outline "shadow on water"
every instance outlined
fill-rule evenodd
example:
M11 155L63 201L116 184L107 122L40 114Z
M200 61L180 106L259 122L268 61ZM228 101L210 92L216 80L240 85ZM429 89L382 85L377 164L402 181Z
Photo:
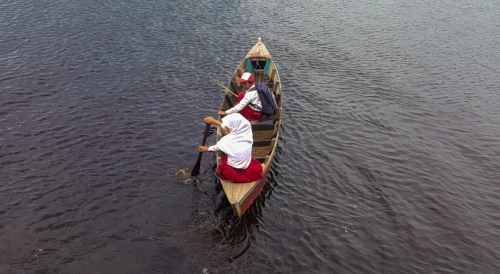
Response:
M223 246L227 246L231 252L222 256L227 258L230 263L242 256L251 246L255 241L255 233L260 229L260 222L265 213L266 201L271 198L276 182L273 175L273 170L271 170L265 185L253 203L241 218L237 217L225 195L219 179L214 180L216 184L214 190L214 196L218 198L213 212L216 223L216 228L213 232L213 239Z
M194 191L193 196L194 209L192 213L192 218L187 222L182 224L177 232L166 235L159 235L151 240L172 243L180 247L185 255L180 267L184 273L198 273L202 267L210 273L230 273L238 269L243 269L249 262L239 260L256 242L256 235L260 228L260 223L265 213L266 203L271 197L277 183L275 179L276 170L272 166L266 183L254 202L241 218L237 217L226 197L219 179L216 175L215 159L212 159L208 169L203 169L199 177L191 177L182 181L186 183L192 183Z

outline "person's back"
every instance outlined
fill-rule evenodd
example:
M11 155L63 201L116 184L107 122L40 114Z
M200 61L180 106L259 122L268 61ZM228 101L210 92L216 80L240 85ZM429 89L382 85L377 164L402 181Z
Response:
M252 157L253 136L251 126L248 120L244 118L241 114L236 113L225 116L220 122L211 117L204 118L207 124L217 124L227 134L219 140L215 145L209 147L203 146L198 147L200 152L213 151L220 150L226 154L221 159L217 172L220 179L243 183L255 181L259 179L263 176L262 166L258 160Z
M249 166L252 156L253 135L249 121L240 114L238 112L227 116L222 119L221 127L229 129L229 134L221 138L221 140L217 143L217 147L227 155L228 155L228 164L234 168L243 169L247 168Z

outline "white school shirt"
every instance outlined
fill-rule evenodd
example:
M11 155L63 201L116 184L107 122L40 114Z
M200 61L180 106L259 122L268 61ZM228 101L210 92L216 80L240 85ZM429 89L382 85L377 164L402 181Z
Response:
M249 105L249 107L256 111L260 111L262 110L262 106L260 98L254 84L246 91L246 93L244 97L240 102L240 103L226 111L226 114L237 113L241 111L246 105Z

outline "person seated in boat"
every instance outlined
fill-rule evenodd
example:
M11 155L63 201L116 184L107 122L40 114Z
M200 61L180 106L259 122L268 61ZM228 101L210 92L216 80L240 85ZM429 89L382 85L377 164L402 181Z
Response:
M226 116L219 121L210 116L204 119L207 124L214 124L219 126L226 135L219 140L215 145L209 147L205 146L199 146L199 152L216 151L220 150L226 154L221 159L217 172L220 179L238 183L246 183L256 181L263 177L263 171L260 162L252 156L252 150L253 138L251 126L248 120L238 113L234 113Z
M258 93L256 89L250 90L254 85L255 77L250 73L245 71L240 78L237 78L238 82L240 82L243 87L243 91L238 95L238 100L237 104L233 107L225 111L219 111L218 114L221 115L225 115L235 113L239 113L249 121L255 121L261 119L263 115L262 111L262 105Z

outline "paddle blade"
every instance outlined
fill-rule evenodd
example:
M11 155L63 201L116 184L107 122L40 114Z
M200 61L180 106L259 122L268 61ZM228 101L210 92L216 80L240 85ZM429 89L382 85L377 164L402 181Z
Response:
M200 171L199 173L200 167L200 162L202 161L198 161L193 168L191 172L191 176L195 176L199 175Z
M195 176L199 174L201 158L202 158L202 152L200 152L198 156L198 158L192 170L191 175L191 176ZM204 146L206 142L206 140L209 134L210 128L210 124L206 124L206 125L202 142L202 144L200 145Z
M200 172L199 173L201 160L202 153L200 152L198 156L197 162L195 164L191 172L191 176L197 176Z

